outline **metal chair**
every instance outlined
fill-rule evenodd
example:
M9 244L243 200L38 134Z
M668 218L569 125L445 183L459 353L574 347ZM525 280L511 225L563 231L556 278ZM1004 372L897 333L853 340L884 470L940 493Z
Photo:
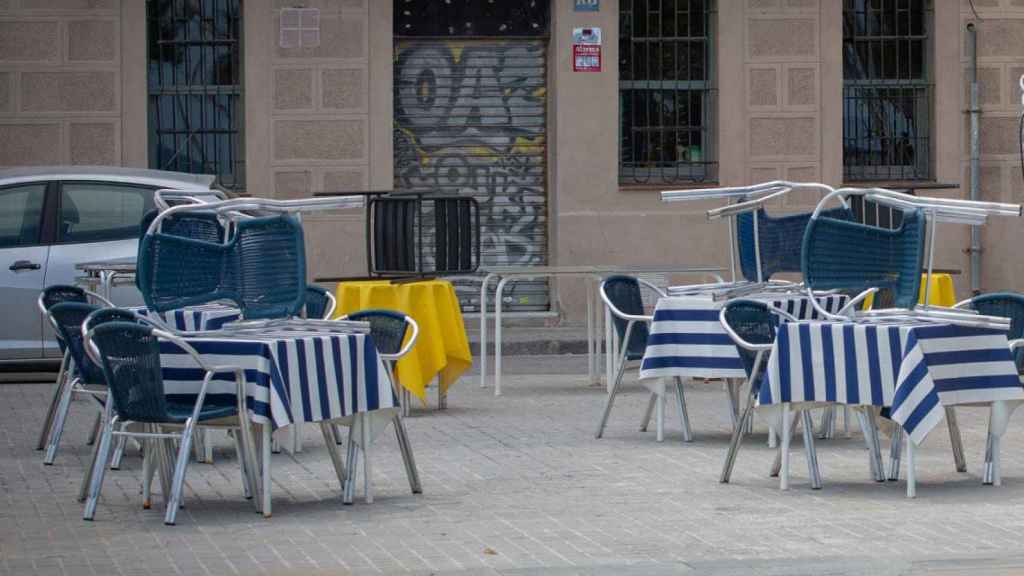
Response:
M328 291L318 286L311 285L307 285L306 290L306 296L304 308L306 318L328 320L332 317L336 307L336 301L334 296Z
M370 326L370 336L386 366L396 396L402 398L400 411L394 414L393 424L412 492L418 494L422 489L410 442L401 415L408 415L408 408L411 398L410 393L399 385L395 377L394 367L396 362L411 351L418 337L418 324L409 316L399 312L381 309L366 309L344 316L340 320L367 322ZM353 502L356 464L355 434L357 425L362 433L361 443L364 460L364 483L367 502L373 502L370 480L369 440L364 413L358 413L353 421L347 441L347 457L348 466L343 501L349 503Z
M110 306L110 302L100 295L77 286L57 284L44 288L37 300L37 305L42 315L49 320L48 311L53 305L63 302L69 302L88 303L90 299L103 304ZM58 345L62 353L62 359L50 404L38 439L36 449L43 450L47 444L51 427L60 402L62 391L70 361L70 357L65 345L58 332L57 337ZM88 444L92 444L99 426L99 414L95 423Z
M644 315L641 286L654 291L661 296L665 295L660 289L644 280L629 276L616 275L607 278L600 284L600 296L611 313L614 327L621 344L615 378L612 388L607 397L602 415L595 436L601 439L621 383L627 362L642 361L649 332L649 325L653 320L653 316ZM682 380L678 376L675 380L677 404L681 420L684 442L692 442L692 436L685 399ZM664 390L652 391L656 421L657 441L662 441L664 437ZM645 429L652 408L649 402L648 409L644 416L641 428Z
M77 394L87 394L99 400L106 396L106 383L100 370L87 356L83 345L81 327L84 320L91 313L99 309L96 305L79 302L63 302L52 305L46 312L47 317L65 348L68 360L64 376L60 381L58 392L58 401L48 431L44 465L52 465L56 456L73 396Z
M161 460L165 471L173 464L173 476L168 480L162 475L166 503L165 524L173 525L182 499L183 483L196 426L221 426L237 429L244 490L247 498L259 492L253 438L246 405L246 383L244 370L236 366L212 366L204 362L198 353L183 340L174 335L137 322L114 322L101 324L84 334L85 346L94 362L100 366L109 386L111 401L105 407L104 424L91 474L91 480L83 516L87 520L93 519L105 472L105 464L112 439L123 436L139 438L148 443L145 453ZM165 340L186 351L206 374L201 387L193 400L166 394L161 374L160 340ZM219 373L232 373L236 383L234 398L226 399L221 396L207 400L207 389L212 378ZM149 503L152 457L144 460L143 499ZM144 431L133 431L120 427L121 421L143 425ZM173 457L173 440L179 440L177 455Z
M728 302L720 311L719 320L723 328L736 345L746 373L749 393L743 413L734 426L729 447L720 478L721 483L729 483L737 454L744 436L747 432L762 379L762 372L775 339L781 318L790 321L796 321L796 318L782 310L763 302L745 299L737 299ZM812 489L821 489L821 477L814 442L813 424L809 409L796 410L802 418L804 443ZM780 468L783 460L788 460L788 455L782 450L788 451L788 441L780 445ZM784 470L779 482L783 490L788 487L787 475ZM783 422L783 437L788 438L791 426L790 422Z
M801 273L801 251L805 229L811 217L811 212L774 216L769 215L760 204L751 211L741 212L736 215L736 231L740 268L744 279L753 282L768 282L773 275L780 273ZM852 221L854 215L846 206L827 211L825 215L838 220Z
M981 314L1006 318L1010 320L1010 327L1007 333L1010 348L1013 353L1018 374L1024 375L1024 294L1009 292L996 292L976 296L956 304L954 308L967 308L975 310ZM999 464L1000 460L998 438L989 432L987 436L983 480L985 484L1000 484ZM952 423L956 421L954 408L950 407L946 409L947 420Z
M480 218L478 201L473 197L414 193L398 193L371 198L367 211L367 259L369 276L386 276L407 274L432 275L473 274L479 266L481 257Z

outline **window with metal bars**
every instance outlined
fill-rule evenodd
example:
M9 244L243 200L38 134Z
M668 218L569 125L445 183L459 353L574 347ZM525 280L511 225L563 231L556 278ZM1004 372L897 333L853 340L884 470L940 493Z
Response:
M619 181L624 184L652 184L714 180L717 176L717 157L714 139L713 37L714 23L713 0L620 0L619 25L619 83L620 119L619 126L620 154Z
M154 168L192 173L216 174L221 187L242 191L245 187L241 58L241 0L147 0L147 34L149 150L149 165Z
M847 181L868 180L922 180L931 178L931 151L930 147L932 87L929 74L930 51L929 36L931 9L929 0L844 0L843 23L844 86L843 123L844 176Z

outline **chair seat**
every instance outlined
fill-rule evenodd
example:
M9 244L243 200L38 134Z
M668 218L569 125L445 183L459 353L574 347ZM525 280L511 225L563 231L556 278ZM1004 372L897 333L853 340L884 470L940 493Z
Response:
M238 412L234 397L222 399L207 398L199 414L198 422L236 416ZM183 398L178 398L174 396L167 396L166 412L172 423L184 423L192 414L195 404L194 398L187 397Z
M632 350L627 350L625 358L626 361L638 361L642 360L644 356L644 352L641 350L634 350L630 349Z

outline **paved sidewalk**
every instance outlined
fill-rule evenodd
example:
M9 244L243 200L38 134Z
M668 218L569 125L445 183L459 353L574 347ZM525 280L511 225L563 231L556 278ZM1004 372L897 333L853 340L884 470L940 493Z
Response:
M594 440L593 431L604 400L603 389L586 386L580 376L521 374L548 370L557 360L586 369L580 359L511 360L504 397L495 398L469 375L451 391L448 410L420 409L407 421L424 485L424 495L410 495L393 435L382 436L374 451L375 504L365 505L359 487L355 506L341 506L335 474L315 428L307 427L304 453L274 455L274 518L264 521L241 496L238 467L226 438L218 435L215 465L190 465L185 505L175 527L163 527L161 509L141 510L139 457L131 451L121 471L110 471L95 522L83 523L76 495L88 449L83 441L94 410L86 401L76 402L66 440L54 467L43 467L42 454L32 449L51 389L48 385L0 384L0 574L479 574L524 575L803 574L1024 574L1024 427L1016 416L1004 441L1004 487L980 486L985 420L981 409L960 410L969 474L954 473L945 427L936 428L919 454L919 498L906 500L903 482L878 484L869 479L867 455L859 435L818 444L825 489L811 492L799 443L794 448L792 489L784 494L766 474L774 453L765 447L763 429L741 451L731 486L717 483L730 427L720 386L692 384L687 389L696 442L682 444L676 412L668 412L666 442L656 444L653 432L637 431L646 397L634 383L620 397L603 440Z

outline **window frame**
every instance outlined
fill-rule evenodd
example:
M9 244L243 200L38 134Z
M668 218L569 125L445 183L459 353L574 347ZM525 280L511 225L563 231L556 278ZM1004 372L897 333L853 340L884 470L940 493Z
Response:
M91 244L107 242L115 242L129 240L138 240L140 233L141 217L139 222L135 227L135 235L99 239L95 240L62 240L62 232L59 224L63 207L64 185L82 185L105 186L115 188L126 188L147 191L152 195L159 188L151 185L127 182L115 182L100 180L61 180L53 186L53 203L51 232L52 238L50 244L56 246ZM148 211L144 210L143 216Z
M717 0L702 0L704 29L702 35L670 36L653 35L625 37L623 33L625 13L635 20L635 0L622 0L619 11L619 34L617 38L620 56L619 68L620 72L617 88L618 107L617 128L617 182L620 187L641 187L666 184L686 185L716 182L718 178L717 111ZM633 147L634 158L626 159L625 136L623 132L627 127L627 121L624 117L626 101L633 93L644 91L672 93L677 103L680 97L691 99L695 96L701 101L701 124L665 124L664 108L660 115L661 123L636 128L631 123L629 128L634 132L647 130L661 134L662 144L667 133L673 134L676 141L676 160L657 160L650 151L647 158L637 158ZM704 74L702 79L678 79L679 48L673 50L673 57L676 61L676 79L640 80L622 80L621 69L626 63L622 56L624 44L629 43L630 65L634 66L637 61L635 47L639 42L659 45L666 43L686 44L692 42L703 42L705 50L703 62ZM700 134L701 160L678 160L679 138L685 135L688 148L693 147L692 136L695 132ZM648 4L645 16L650 20L652 12ZM679 14L690 14L676 9L677 22ZM679 114L678 107L674 106L677 119ZM624 9L628 1L630 10ZM648 104L648 114L652 107Z
M848 5L853 4L854 20L862 13L855 9L858 0L842 0L842 48L843 52L842 89L842 135L843 181L852 183L873 182L926 182L935 180L934 143L934 82L933 77L934 55L934 0L920 0L922 33L914 35L914 0L906 0L907 33L899 34L899 16L901 3L895 3L895 34L855 34L847 36ZM847 109L863 99L875 99L886 102L891 108L896 108L895 99L910 102L913 108L915 134L908 139L916 153L911 163L851 163L848 159L863 154L855 145L867 143L869 161L873 150L882 150L885 140L898 141L904 138L896 135L896 112L889 112L883 121L892 127L893 133L886 135L860 135L848 136L848 125L864 123L862 119L854 120L847 116ZM874 77L852 78L847 75L847 45L852 44L855 51L858 42L879 43L892 42L896 47L895 64L897 78ZM912 42L923 42L921 50L921 78L913 78ZM871 0L861 0L867 7L864 12L881 12L880 22L884 33L885 21L889 16L884 1L877 10L869 7ZM885 48L881 46L879 58L882 67L887 66ZM899 96L881 96L881 91L899 91ZM869 116L873 110L858 113L859 118ZM865 131L870 132L874 125L870 120ZM898 142L890 154L898 155ZM901 71L906 66L908 77L902 77ZM908 42L906 51L900 47L903 42ZM925 154L917 152L924 146Z
M46 246L51 243L52 232L50 224L52 220L49 215L52 207L52 191L53 182L45 180L37 180L33 181L26 181L3 185L0 185L0 197L6 191L17 188L30 187L43 185L43 200L40 211L36 236L35 241L29 243L6 246L0 245L0 250L14 250L33 247Z

